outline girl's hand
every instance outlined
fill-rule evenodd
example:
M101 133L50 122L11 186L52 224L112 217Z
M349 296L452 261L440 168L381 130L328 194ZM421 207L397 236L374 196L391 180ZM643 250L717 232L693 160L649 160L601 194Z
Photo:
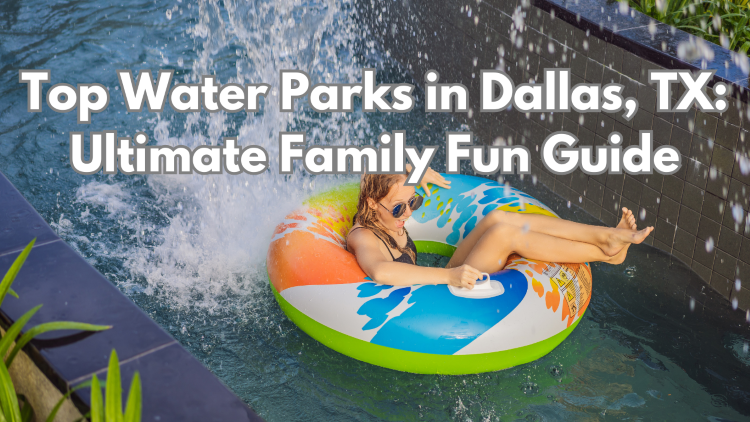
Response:
M428 168L425 173L425 174L420 182L420 187L422 187L425 192L426 196L431 196L431 192L428 187L428 183L434 184L443 188L450 189L450 183L452 182L446 180L443 176L429 167ZM411 172L412 166L407 163L406 168L408 172Z
M483 278L482 272L468 265L464 265L447 270L449 274L448 284L453 286L466 288L472 290L477 281Z

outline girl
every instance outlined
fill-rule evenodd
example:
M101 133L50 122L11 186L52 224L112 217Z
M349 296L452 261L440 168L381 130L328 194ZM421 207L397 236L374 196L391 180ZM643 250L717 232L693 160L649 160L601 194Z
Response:
M405 222L422 203L422 197L417 195L414 187L404 186L406 174L365 174L362 179L355 222L347 237L347 250L354 254L364 272L379 283L394 285L429 284L445 284L472 289L483 273L494 273L503 268L509 255L516 253L528 259L552 262L579 263L597 261L618 264L624 262L629 244L639 244L651 233L653 227L637 230L634 216L630 210L623 208L622 220L613 228L582 224L542 215L521 214L496 210L489 212L458 245L445 269L416 266L416 247L404 227ZM427 182L449 189L449 183L438 173L429 168L421 182L428 197Z

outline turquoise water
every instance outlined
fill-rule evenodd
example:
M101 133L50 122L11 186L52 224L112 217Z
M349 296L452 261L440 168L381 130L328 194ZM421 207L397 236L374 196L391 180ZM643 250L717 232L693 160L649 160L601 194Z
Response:
M258 115L228 114L126 113L117 86L115 69L174 69L179 80L192 80L202 74L216 74L220 82L275 83L281 68L305 68L315 81L340 82L358 81L361 67L375 67L382 82L413 82L410 76L366 37L350 2L199 2L155 0L111 2L79 1L43 2L7 1L0 4L0 146L0 169L24 194L56 231L268 421L430 420L480 421L511 420L746 420L750 412L750 336L742 313L734 312L711 291L702 291L696 276L679 263L647 246L634 248L623 266L594 265L594 296L585 317L571 336L548 356L529 364L496 373L467 376L428 376L399 373L352 360L318 344L291 324L278 308L267 284L264 262L268 239L279 218L298 206L306 195L341 181L335 178L311 178L298 171L293 176L279 177L273 160L270 173L257 176L80 176L69 167L68 132L115 129L124 137L143 129L156 144L214 145L221 136L238 136L241 145L262 144L274 158L279 130L304 130L313 143L371 144L382 130L406 129L409 144L441 144L446 130L463 129L449 115L421 113L421 102L409 114L361 113L326 115L306 110L297 114L281 113L273 100ZM26 88L18 83L18 68L52 69L52 83L102 83L112 91L112 104L87 127L77 126L74 114L26 113ZM589 223L591 218L526 180L514 178L510 182L554 207L564 217ZM423 264L439 265L434 256L419 256ZM442 156L433 161L439 170Z

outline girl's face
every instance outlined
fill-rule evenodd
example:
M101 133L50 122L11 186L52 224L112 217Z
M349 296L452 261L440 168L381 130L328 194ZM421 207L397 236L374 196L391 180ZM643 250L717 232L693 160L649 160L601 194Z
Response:
M401 181L392 186L387 196L378 202L368 198L368 205L375 210L382 225L389 230L396 232L401 232L407 219L412 215L412 211L408 205L409 200L415 195L415 188L411 186L404 186L406 179L405 177ZM398 218L394 218L392 214L392 209L400 203L406 205L404 213Z

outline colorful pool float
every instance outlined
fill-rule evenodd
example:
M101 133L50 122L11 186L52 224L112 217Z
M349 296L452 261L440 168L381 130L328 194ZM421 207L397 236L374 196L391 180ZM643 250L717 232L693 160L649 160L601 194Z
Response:
M415 373L464 374L494 371L533 361L547 354L565 339L580 321L590 300L592 283L590 266L586 264L563 264L534 261L513 255L505 269L491 275L491 288L465 292L445 285L388 286L376 283L361 270L354 256L344 249L344 241L355 213L359 187L358 183L350 183L310 198L301 209L291 214L276 228L267 257L267 266L271 288L282 309L293 322L309 335L330 348L356 359L391 369ZM487 179L461 175L444 175L451 183L451 189L430 187L432 194L406 224L419 253L432 253L450 256L459 242L472 230L483 216L495 209L524 213L542 214L557 217L551 210L529 195Z

